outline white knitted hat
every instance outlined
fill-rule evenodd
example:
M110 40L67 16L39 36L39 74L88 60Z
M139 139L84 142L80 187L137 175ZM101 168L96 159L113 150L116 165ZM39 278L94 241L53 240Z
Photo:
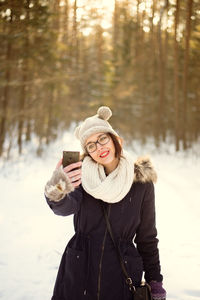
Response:
M112 112L110 108L106 106L101 106L98 110L96 115L86 118L81 125L78 126L75 130L75 135L80 141L82 147L84 151L84 146L87 139L92 135L96 133L101 132L106 133L106 132L114 134L115 136L119 135L114 131L112 127L109 123L108 121L111 116L112 116Z

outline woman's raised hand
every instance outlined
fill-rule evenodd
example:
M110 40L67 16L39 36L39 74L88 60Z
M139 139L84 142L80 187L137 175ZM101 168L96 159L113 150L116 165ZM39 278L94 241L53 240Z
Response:
M79 162L70 164L71 165L66 166L63 170L67 175L70 181L74 188L78 187L81 183L81 169L82 163L80 160ZM57 168L59 168L62 164L62 158L61 158L58 163L56 167Z

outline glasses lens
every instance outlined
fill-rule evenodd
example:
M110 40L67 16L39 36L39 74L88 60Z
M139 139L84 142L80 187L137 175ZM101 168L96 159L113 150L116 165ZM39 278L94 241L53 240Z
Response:
M97 143L101 144L99 145L104 145L109 142L110 138L108 135L104 134L100 136L96 142L92 142L86 145L86 149L88 153L90 153L94 152L97 148Z
M101 136L100 136L98 140L99 144L103 145L107 143L109 140L109 136L107 135L103 135Z
M96 144L95 143L91 143L87 145L86 148L88 152L89 153L94 152L96 149Z

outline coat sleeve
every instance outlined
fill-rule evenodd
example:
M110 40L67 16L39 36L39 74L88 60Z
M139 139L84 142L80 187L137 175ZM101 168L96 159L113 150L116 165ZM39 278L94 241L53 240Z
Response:
M152 280L158 281L162 281L163 277L160 273L160 269L159 251L157 246L158 242L157 235L156 223L155 212L155 202L154 187L153 183L146 183L146 188L141 209L141 221L136 233L135 243L136 243L138 251L140 254L143 260L145 276L145 279L148 283Z
M66 196L59 201L53 201L51 200L45 195L47 202L49 206L53 211L55 214L63 216L67 216L72 214L76 214L79 211L81 204L83 196L83 189L81 185L80 186L70 193L65 195Z

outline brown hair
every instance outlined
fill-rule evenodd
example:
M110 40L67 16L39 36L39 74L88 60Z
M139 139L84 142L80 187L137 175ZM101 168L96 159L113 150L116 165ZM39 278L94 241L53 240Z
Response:
M109 133L110 136L114 144L115 148L115 157L119 159L120 159L122 151L122 146L120 142L120 139L118 137L111 133Z

